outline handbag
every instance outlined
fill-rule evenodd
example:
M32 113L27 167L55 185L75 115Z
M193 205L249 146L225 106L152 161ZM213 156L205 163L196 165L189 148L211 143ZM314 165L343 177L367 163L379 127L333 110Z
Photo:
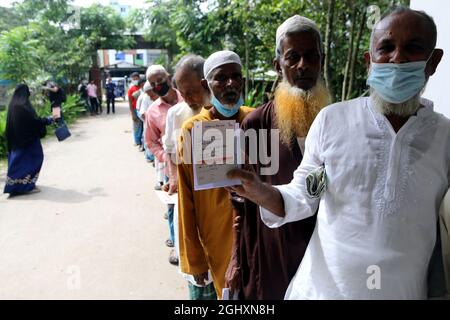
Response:
M69 137L71 136L71 134L67 126L63 121L62 123L58 124L56 124L56 127L55 134L58 140L59 141L63 141Z

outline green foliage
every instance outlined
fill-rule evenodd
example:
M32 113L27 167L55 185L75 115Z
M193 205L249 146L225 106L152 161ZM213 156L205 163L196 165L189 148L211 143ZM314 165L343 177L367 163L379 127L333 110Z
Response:
M264 82L263 84L257 85L252 89L249 92L245 100L244 105L247 106L255 108L263 104L264 102L265 97L265 93L264 89L266 85Z
M119 50L128 48L133 45L133 40L129 37L124 36L124 31L126 31L126 22L110 7L104 7L98 4L94 4L87 8L82 8L80 18L80 29L73 29L68 32L71 37L79 38L85 45L86 52L89 58L96 54L98 49L109 49L113 48Z
M0 78L11 80L17 82L22 82L27 79L31 79L35 77L39 71L37 61L36 49L38 45L37 41L31 38L31 32L25 27L17 27L15 28L1 33L0 38L0 64L1 68L0 73Z
M13 8L17 15L23 19L27 21L35 20L43 20L55 23L59 23L67 18L67 10L69 1L65 0L24 0L19 3L15 3Z
M25 25L26 23L22 17L18 15L18 13L13 8L9 8L0 6L0 32L9 30L18 26Z
M80 14L80 28L68 29L66 24L68 15L68 0L25 0L19 3L15 3L9 12L13 13L14 19L6 19L5 14L0 14L0 30L4 30L0 35L0 78L11 80L15 82L24 82L34 86L37 80L42 81L50 78L63 85L71 92L89 70L92 64L96 64L96 51L101 48L125 49L133 45L133 39L123 34L126 29L125 21L110 7L105 7L95 4L88 8L82 8Z
M234 50L239 54L244 65L244 73L248 70L252 74L254 70L269 71L272 67L272 63L275 53L275 35L277 27L286 19L296 14L308 17L318 24L324 39L327 22L327 11L330 0L207 0L156 0L147 2L152 6L150 10L136 12L130 23L135 23L134 30L144 29L148 38L169 50L169 56L173 56L170 62L172 67L180 57L188 53L194 53L206 57L215 51L226 49ZM368 49L371 30L364 23L359 43L355 43L352 51L356 55L355 59L348 55L350 45L352 25L355 25L353 37L356 38L361 19L368 19L367 8L371 5L377 5L382 13L394 4L409 5L409 0L385 0L369 1L335 0L334 23L331 30L330 55L330 86L336 100L341 100L344 78L349 78L349 74L346 70L347 63L350 69L353 60L354 68L353 79L350 92L347 96L351 98L361 95L366 89L365 81L366 71L362 54ZM142 21L146 22L147 26L142 29Z
M66 30L64 26L67 16L69 0L24 0L15 4L11 9L0 10L0 64L3 70L1 77L30 83L42 78L67 79L73 86L96 62L96 50L101 48L121 50L133 46L133 40L125 34L127 30L145 32L147 39L169 52L169 69L174 66L179 58L188 53L195 53L206 57L216 50L228 49L236 51L240 56L244 65L244 73L250 75L246 83L250 85L255 70L265 72L271 69L274 56L276 28L286 19L296 13L316 21L325 39L329 4L334 2L334 21L330 34L329 86L336 100L357 97L366 90L365 80L366 70L362 56L369 46L370 30L365 23L370 17L367 11L369 5L377 5L382 13L392 4L409 4L409 0L378 0L374 1L330 0L148 0L149 9L134 10L125 22L113 9L96 4L81 10L79 29Z
M86 113L86 109L83 101L81 101L80 97L77 95L70 95L67 97L67 101L63 104L63 109L65 121L70 124L71 123L72 123L78 118Z

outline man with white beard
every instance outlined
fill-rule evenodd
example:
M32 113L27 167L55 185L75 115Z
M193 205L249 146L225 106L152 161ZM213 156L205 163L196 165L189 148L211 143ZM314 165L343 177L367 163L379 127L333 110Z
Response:
M292 180L294 172L302 160L304 140L315 117L321 109L331 102L329 94L321 78L322 65L324 56L320 32L315 23L309 19L296 15L282 23L277 30L274 67L282 79L275 92L273 101L259 107L244 120L241 127L245 133L255 129L257 136L256 149L246 148L247 159L251 158L251 152L260 154L262 148L271 151L271 157L280 156L275 162L280 164L278 170L269 175L264 173L262 160L258 159L257 163L248 163L245 168L258 174L261 180L272 185L280 185L288 183ZM238 232L235 239L233 255L227 274L227 283L232 292L238 290L240 299L250 300L259 299L279 300L283 299L285 292L301 261L315 226L316 216L275 229L271 229L264 225L259 216L258 206L247 199L238 210ZM260 137L263 130L269 130L266 139ZM279 132L279 138L272 136ZM273 138L276 144L271 144Z
M335 104L325 108L316 117L307 136L304 157L290 184L274 187L261 182L256 174L238 169L228 174L232 178L240 178L244 185L233 187L234 191L260 205L262 219L268 227L275 228L313 216L318 209L317 224L302 261L285 295L285 299L425 299L433 288L426 283L428 279L434 278L430 271L435 270L434 257L441 255L438 228L438 210L450 183L450 120L433 111L433 102L420 98L428 78L434 74L444 52L435 48L437 36L436 26L432 18L425 13L402 7L393 9L379 21L372 32L370 52L365 55L369 70L368 83L372 90L372 96ZM450 273L441 266L440 274ZM319 187L312 190L311 185Z

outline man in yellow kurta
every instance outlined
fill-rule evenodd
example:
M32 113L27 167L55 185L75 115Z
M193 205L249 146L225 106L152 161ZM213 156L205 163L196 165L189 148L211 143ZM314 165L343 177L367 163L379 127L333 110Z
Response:
M231 255L233 236L233 211L229 192L223 188L219 188L199 191L194 191L194 185L192 159L186 156L186 152L191 153L190 133L195 121L230 120L235 120L239 123L254 109L242 106L243 102L241 93L243 88L242 65L239 56L231 51L220 51L213 54L204 62L204 78L201 85L211 90L211 105L203 108L199 114L186 121L183 125L179 151L181 162L178 166L179 227L180 260L181 272L193 275L197 285L202 286L208 278L208 270L211 271L215 289L220 300L222 296L222 290L225 285L225 274Z

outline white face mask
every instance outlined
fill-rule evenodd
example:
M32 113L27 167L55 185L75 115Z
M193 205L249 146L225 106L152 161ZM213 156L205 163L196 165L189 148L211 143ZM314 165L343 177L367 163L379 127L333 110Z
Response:
M425 70L428 63L432 56L432 53L427 60L399 64L391 63L377 63L371 62L370 72L366 83L371 87L387 102L395 104L399 104L409 100L420 92L424 88L426 81Z

